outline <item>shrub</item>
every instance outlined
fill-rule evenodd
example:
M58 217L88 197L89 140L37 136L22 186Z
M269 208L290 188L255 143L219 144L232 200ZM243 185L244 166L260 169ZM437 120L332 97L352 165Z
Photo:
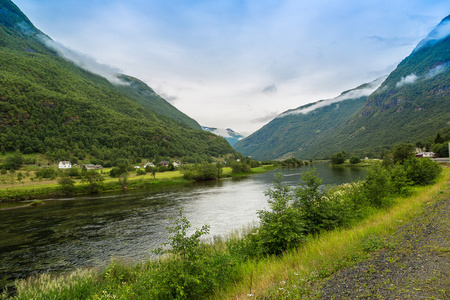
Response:
M442 171L441 167L435 162L429 159L425 158L416 158L415 157L405 160L404 166L407 178L412 181L416 185L427 185L433 183L438 177Z
M61 190L63 194L68 196L73 194L75 191L75 181L69 177L63 177L58 180L58 184L61 186Z
M409 158L412 158L414 155L414 151L415 147L413 144L409 144L401 143L402 144L398 144L394 147L393 154L393 162L403 164L403 162Z
M57 171L53 168L40 168L35 174L36 177L41 178L46 178L55 179L57 176Z
M345 157L344 153L340 152L338 153L336 153L332 154L330 160L333 165L343 164L345 161Z
M250 165L243 162L240 162L236 161L231 164L232 172L233 173L235 174L240 173L247 173L251 171L251 167Z
M351 156L349 160L351 164L357 164L361 162L360 158L357 156Z
M288 249L297 245L304 238L304 229L303 222L299 215L298 211L291 204L290 188L286 184L281 182L282 177L279 174L275 181L273 189L269 189L265 194L270 197L268 201L270 210L261 210L257 212L260 222L260 227L258 237L259 250L264 254L274 254L279 255Z
M300 187L296 188L294 192L294 206L298 209L307 233L317 233L323 230L328 230L337 226L341 221L339 203L334 201L337 199L325 197L325 193L320 188L322 180L316 176L316 172L314 169L302 174L301 178L303 182L300 185Z
M389 194L390 186L390 178L387 170L379 165L374 165L368 171L363 182L363 194L366 199L370 205L377 207L381 207L386 205L386 199Z
M201 164L197 164L193 166L184 166L181 171L185 179L191 180L202 181L212 180L219 179L222 172L222 168L220 164L211 164L206 162Z

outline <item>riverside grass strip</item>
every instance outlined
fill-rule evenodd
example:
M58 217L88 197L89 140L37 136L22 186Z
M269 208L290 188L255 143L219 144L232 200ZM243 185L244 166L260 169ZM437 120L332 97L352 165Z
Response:
M295 249L290 250L280 257L268 257L264 259L249 261L243 264L240 269L243 280L232 285L216 295L214 299L296 299L306 295L313 299L321 293L313 289L316 284L339 270L357 263L371 256L370 252L386 247L395 247L399 245L385 244L386 237L394 233L397 228L416 216L430 203L450 189L450 167L445 165L443 174L437 183L431 186L415 187L411 196L398 198L395 205L387 209L377 210L369 217L348 229L342 228L333 231L325 232L318 236L311 237L306 243Z

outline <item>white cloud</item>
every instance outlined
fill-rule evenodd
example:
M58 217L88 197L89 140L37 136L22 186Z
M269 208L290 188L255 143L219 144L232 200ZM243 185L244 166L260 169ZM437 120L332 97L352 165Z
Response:
M305 108L301 108L293 110L288 111L279 115L278 118L284 117L289 115L300 114L306 114L311 112L319 108L323 107L346 100L352 99L356 99L360 98L364 96L368 96L374 92L375 90L379 88L382 83L386 78L386 76L380 78L361 88L354 89L343 93L339 96L335 98L319 101Z
M103 64L98 63L94 58L88 56L67 48L60 44L43 35L39 35L39 38L50 48L56 51L60 55L64 58L74 63L78 66L90 72L101 76L105 78L109 81L114 84L126 84L117 77L121 72L119 69Z
M450 63L450 62L447 62L437 66L430 70L425 74L425 78L428 79L438 75L442 73L446 70Z
M404 77L402 77L400 81L396 83L396 87L399 88L403 86L408 84L412 84L416 82L419 78L419 77L414 74L411 74Z

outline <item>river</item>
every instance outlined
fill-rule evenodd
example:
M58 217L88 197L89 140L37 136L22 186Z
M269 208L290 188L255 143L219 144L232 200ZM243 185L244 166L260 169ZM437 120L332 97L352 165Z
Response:
M192 225L191 229L199 228L204 224L210 225L210 237L217 235L224 235L257 221L256 211L267 208L267 198L263 193L272 187L275 175L279 172L283 174L285 182L291 186L298 186L302 173L314 167L325 185L345 183L362 178L367 170L363 168L331 168L326 164L316 164L309 167L280 169L265 173L236 179L228 179L212 182L198 183L149 191L134 191L118 194L46 200L42 206L0 211L0 288L11 284L15 279L29 276L35 273L67 271L80 267L105 265L113 257L120 257L136 261L150 257L151 251L167 240L166 226L170 224L168 218L177 216L180 207L184 207L184 214Z

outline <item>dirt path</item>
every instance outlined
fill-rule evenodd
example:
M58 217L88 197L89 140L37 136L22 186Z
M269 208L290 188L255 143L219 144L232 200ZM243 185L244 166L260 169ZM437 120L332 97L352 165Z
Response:
M429 204L421 214L397 230L393 236L389 237L386 244L391 245L375 254L371 258L339 272L332 276L316 289L316 293L321 295L320 299L450 299L450 193L447 188L446 194L442 193L435 202Z

